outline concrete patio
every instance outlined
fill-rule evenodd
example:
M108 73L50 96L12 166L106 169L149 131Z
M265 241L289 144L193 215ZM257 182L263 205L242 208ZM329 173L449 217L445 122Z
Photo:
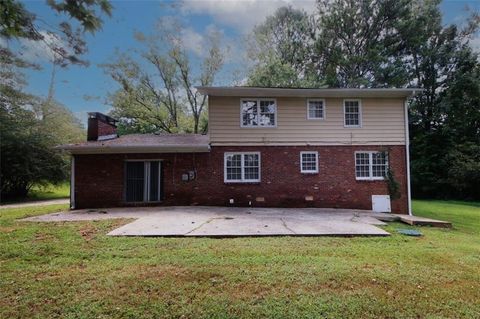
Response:
M139 207L86 210L79 210L55 213L23 219L24 221L45 222L76 221L113 219L124 218L137 220L111 231L108 235L113 236L181 236L224 237L255 236L389 236L390 234L377 226L386 224L378 219L370 211L338 209L306 208L289 209L283 208L260 208L177 206L175 207Z

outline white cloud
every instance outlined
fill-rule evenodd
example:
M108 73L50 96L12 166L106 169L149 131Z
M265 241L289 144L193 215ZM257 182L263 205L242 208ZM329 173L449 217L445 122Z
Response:
M238 41L232 38L227 36L223 30L212 24L210 24L203 29L205 30L198 32L190 27L181 30L181 33L179 38L184 48L198 57L203 58L208 55L208 51L212 44L208 41L215 41L215 39L220 39L219 43L221 51L225 54L225 63L230 63L238 60L240 55L239 54Z
M187 50L192 52L199 56L203 56L205 52L204 51L204 45L205 39L203 35L197 32L191 28L182 29L180 38L184 46Z
M290 6L310 12L315 8L315 0L186 0L182 6L182 11L187 14L204 14L212 16L219 24L230 26L235 28L244 33L250 31L254 26L263 22L266 17L274 13L275 10L283 6Z
M477 35L476 37L471 40L470 41L470 45L474 51L480 53L480 35Z
M36 63L43 62L52 62L55 56L55 52L50 47L60 47L64 49L68 52L70 51L67 44L57 35L46 31L40 31L40 33L43 37L43 40L33 41L34 40L22 39L20 40L21 50L21 54L25 60Z

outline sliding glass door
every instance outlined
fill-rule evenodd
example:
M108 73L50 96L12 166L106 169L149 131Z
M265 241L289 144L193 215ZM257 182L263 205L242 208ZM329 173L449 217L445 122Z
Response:
M161 185L161 165L160 161L126 161L125 188L125 198L127 202L155 202L160 201Z

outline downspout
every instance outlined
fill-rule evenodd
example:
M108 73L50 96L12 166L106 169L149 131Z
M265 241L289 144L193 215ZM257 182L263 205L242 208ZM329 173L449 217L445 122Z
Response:
M409 139L409 129L408 108L408 101L407 103L408 98L405 98L404 106L405 128L405 137L406 159L407 181L407 193L408 199L407 197L408 207L408 213L411 217L412 215L411 194L411 189L410 168L410 153L409 148L410 144Z
M75 158L73 154L72 153L71 160L71 169L70 188L70 207L71 209L75 209Z

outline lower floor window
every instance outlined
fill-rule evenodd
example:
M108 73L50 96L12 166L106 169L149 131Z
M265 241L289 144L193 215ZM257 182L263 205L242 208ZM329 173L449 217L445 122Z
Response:
M301 152L300 154L301 166L301 173L318 173L318 152Z
M224 182L260 182L260 153L256 152L250 152L248 153L225 153L224 162Z
M360 151L355 153L355 172L357 180L379 180L384 179L387 173L388 169L388 156L386 152L364 152Z
M125 191L125 198L127 202L151 202L160 201L160 195L161 165L160 161L127 161L126 164Z

